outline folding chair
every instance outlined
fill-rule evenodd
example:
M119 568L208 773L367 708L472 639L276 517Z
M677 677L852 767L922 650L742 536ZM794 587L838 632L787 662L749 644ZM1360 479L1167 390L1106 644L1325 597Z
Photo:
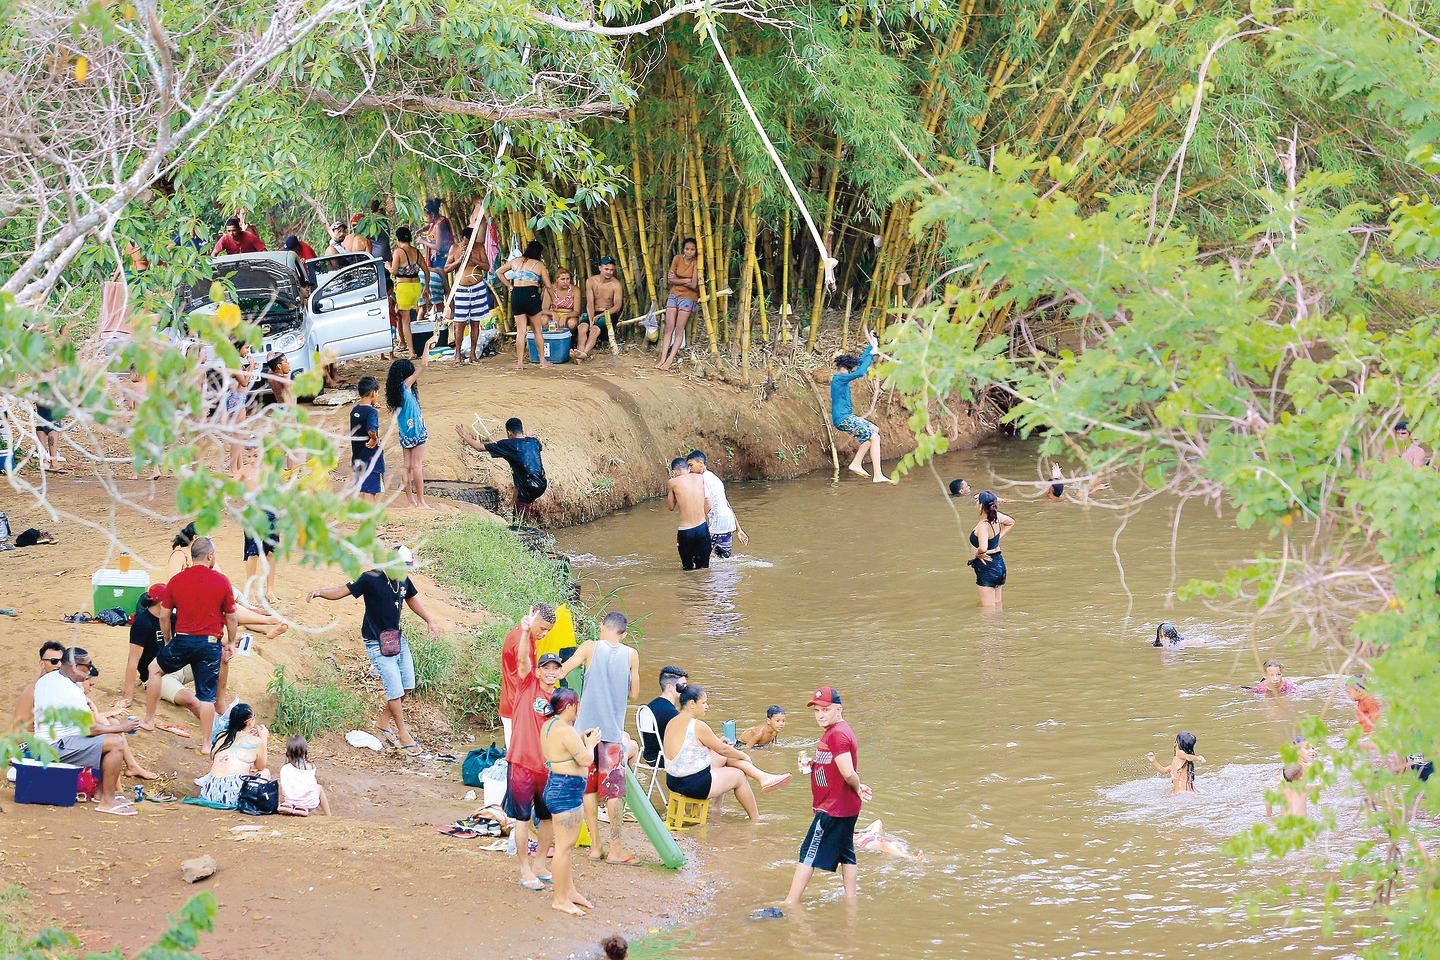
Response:
M642 755L636 762L637 775L643 784L645 772L649 773L650 779L646 794L647 799L651 799L654 792L658 789L660 794L660 804L663 809L667 801L667 795L660 775L664 767L663 749L657 753L653 763L646 763L643 754L643 748L646 734L653 736L658 743L661 739L657 722L651 709L646 703L636 708L636 726L639 733L642 747Z

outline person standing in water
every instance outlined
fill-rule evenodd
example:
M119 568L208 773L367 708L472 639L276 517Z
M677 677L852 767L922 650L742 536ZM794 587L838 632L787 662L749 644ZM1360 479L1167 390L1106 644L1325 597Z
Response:
M858 872L855 844L855 827L863 804L872 800L871 789L860 780L858 769L858 743L849 725L843 719L841 697L832 686L818 688L807 704L814 709L816 722L823 730L813 760L801 754L799 764L800 773L811 778L814 817L800 848L797 865L785 903L798 906L814 871L841 872L846 900L855 901L858 891Z
M689 319L697 308L700 297L701 267L698 258L698 246L694 238L684 238L681 253L673 258L667 277L670 289L665 306L665 318L660 341L660 357L655 365L657 369L670 370L678 358L685 336L685 329Z
M1158 775L1171 777L1171 794L1191 793L1195 792L1194 779L1194 766L1196 762L1205 762L1204 757L1194 753L1197 742L1195 734L1182 730L1176 736L1174 757L1169 765L1162 766L1157 761L1154 753L1147 753L1146 757Z
M1276 696L1291 695L1299 692L1298 686L1292 681L1285 677L1283 665L1277 659L1269 659L1264 662L1263 667L1264 676L1251 688L1251 692L1263 695Z
M548 773L543 793L543 802L551 814L554 830L554 856L551 864L553 884L552 908L577 916L585 916L585 909L594 909L593 904L580 894L574 884L572 851L578 839L582 822L583 801L588 771L595 761L595 750L600 738L600 730L594 727L580 732L574 725L578 709L578 695L572 689L560 688L552 695L541 735L542 754Z
M430 509L424 498L424 479L423 475L424 449L428 436L418 396L418 380L429 363L428 355L421 357L418 366L409 359L398 359L391 363L387 376L386 399L388 407L396 413L398 431L403 460L402 484L411 506Z
M1003 604L1002 589L1006 582L1007 569L1000 547L1002 537L1014 526L1013 519L998 511L998 498L993 492L985 491L978 496L977 502L980 519L969 538L974 554L968 564L974 568L980 606L1000 608Z
M723 481L709 470L705 453L695 449L685 458L689 471L702 477L709 508L706 519L714 555L721 559L729 559L733 552L733 540L738 538L741 546L748 545L749 540L728 502Z
M584 789L584 815L592 840L591 859L600 860L598 807L600 798L605 799L609 823L609 843L604 857L613 863L633 863L636 859L624 851L622 840L622 825L627 784L626 763L638 753L638 745L626 735L624 725L627 703L639 695L639 660L637 651L623 643L628 630L628 619L619 611L611 611L601 620L599 640L586 640L565 663L559 675L562 679L578 667L585 667L582 696L576 724L582 729L596 728L600 731L599 741L594 745L595 760Z
M707 520L713 505L706 493L703 475L686 471L668 480L667 509L679 512L679 526L677 534L677 546L683 570L708 569L713 544Z
M1282 781L1278 788L1281 815L1308 816L1308 798L1302 783L1305 771L1300 763L1291 763L1284 766L1282 773ZM1266 804L1266 818L1275 817L1275 803L1267 795Z
M879 345L874 334L867 331L867 346L860 356L840 355L833 360L837 369L830 382L831 420L834 427L853 437L860 444L848 468L854 474L870 478L876 483L893 482L882 471L879 433L875 425L854 414L850 383L865 376L874 360ZM871 459L874 477L865 471L863 464L867 452Z

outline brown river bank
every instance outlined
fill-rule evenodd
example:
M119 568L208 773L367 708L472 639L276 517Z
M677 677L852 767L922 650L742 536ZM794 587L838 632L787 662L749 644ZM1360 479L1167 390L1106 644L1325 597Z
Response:
M511 858L437 835L434 828L475 810L454 768L444 762L357 751L332 733L314 740L311 750L338 816L328 819L264 818L260 833L244 837L231 829L257 820L171 804L141 804L139 817L101 817L86 805L65 809L16 805L0 790L0 885L23 888L23 899L6 907L10 922L30 930L56 923L78 934L87 949L133 952L154 937L166 916L197 890L179 879L179 860L210 853L221 871L204 885L221 903L217 929L201 946L207 958L240 957L259 947L304 943L315 956L365 959L404 950L449 957L460 943L494 957L585 956L603 934L619 931L635 937L693 919L712 889L704 846L685 842L692 865L677 875L650 863L638 869L580 863L579 883L604 909L598 918L581 921L548 910L548 899L517 887ZM700 445L722 476L779 478L829 466L829 446L815 388L790 377L771 391L654 373L644 357L602 358L582 368L518 373L502 358L469 368L436 363L422 379L422 398L432 439L427 450L427 477L498 488L508 501L510 475L504 464L463 451L452 427L484 416L494 430L515 414L544 442L551 489L542 504L546 524L575 523L662 492L666 459ZM80 521L50 520L8 488L0 488L0 504L17 530L34 525L53 531L60 543L0 554L0 604L19 612L0 629L0 701L6 713L35 670L35 651L46 638L89 649L101 670L95 700L103 710L121 693L127 652L125 629L63 623L63 615L88 607L90 574L113 555L106 540ZM279 609L296 627L233 665L230 688L268 721L274 705L265 688L276 665L302 678L328 660L377 707L378 685L364 677L359 604L306 605L307 591L344 580L341 572L285 565L278 582ZM119 493L146 512L122 508L113 516L114 534L154 578L162 577L175 529L173 480L120 482ZM165 775L161 787L184 797L209 765L182 741L158 732L132 738L139 760ZM104 525L113 522L100 485L77 471L51 480L51 501L58 509ZM481 733L453 728L435 707L411 705L412 728L428 753L461 753ZM493 618L421 572L416 583L445 631L460 631ZM479 508L436 497L437 514L393 507L386 537L421 544L434 520ZM903 411L897 400L881 397L876 408L891 458L905 449ZM239 574L241 533L227 525L216 534L221 568ZM161 720L194 726L188 714L162 703ZM343 372L351 383L366 371L383 376L383 364ZM866 409L869 387L856 391L857 409ZM338 428L349 408L340 406L329 416Z

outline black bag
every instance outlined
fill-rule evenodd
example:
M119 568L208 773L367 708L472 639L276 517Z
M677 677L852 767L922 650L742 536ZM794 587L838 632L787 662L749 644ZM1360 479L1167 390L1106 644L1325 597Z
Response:
M236 808L239 813L251 815L267 815L277 813L279 804L279 785L277 780L267 780L257 776L247 776L243 778Z

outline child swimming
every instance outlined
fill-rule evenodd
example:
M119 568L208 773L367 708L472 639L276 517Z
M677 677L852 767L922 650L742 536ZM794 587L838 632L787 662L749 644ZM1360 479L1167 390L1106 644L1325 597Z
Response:
M1204 757L1194 753L1197 741L1196 735L1187 731L1182 731L1177 734L1175 742L1175 753L1170 764L1165 766L1159 764L1153 752L1146 754L1146 758L1158 774L1171 776L1172 784L1171 794L1195 792L1194 779L1194 763L1205 762Z
M1308 815L1307 793L1303 787L1304 769L1300 763L1292 763L1284 766L1282 774L1282 782L1277 789L1280 795L1281 813L1303 817ZM1266 817L1271 819L1274 815L1275 803L1267 797L1266 802Z
M785 726L786 718L785 711L778 705L773 705L766 710L766 721L740 733L737 739L748 749L773 744Z
M917 862L924 862L925 856L917 852L912 853L906 841L898 837L884 833L882 821L877 819L854 837L856 851L880 852L896 858Z
M1155 638L1152 645L1156 647L1178 647L1184 644L1185 640L1173 623L1167 621L1159 624L1156 629Z

